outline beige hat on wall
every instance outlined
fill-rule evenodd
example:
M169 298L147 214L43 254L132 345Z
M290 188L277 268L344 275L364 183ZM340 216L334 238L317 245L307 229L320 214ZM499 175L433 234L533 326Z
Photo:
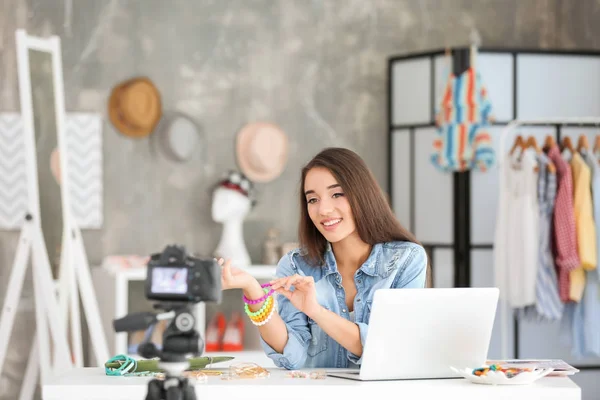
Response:
M238 165L241 170L251 181L264 183L271 181L280 175L283 171L287 162L288 152L288 139L284 132L275 124L263 122L250 123L243 127L237 136L236 149L236 154Z
M114 87L109 98L108 105L109 118L111 122L119 132L126 136L134 138L142 138L147 136L152 133L162 116L162 110L161 97L157 89L151 80L145 77L137 77L125 81Z

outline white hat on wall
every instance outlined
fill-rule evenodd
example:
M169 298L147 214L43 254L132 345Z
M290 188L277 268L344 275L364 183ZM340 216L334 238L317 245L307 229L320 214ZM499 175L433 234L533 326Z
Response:
M251 181L264 183L271 181L278 177L283 171L287 162L288 152L288 139L284 132L277 126L271 123L261 122L250 123L243 127L237 136L236 149L236 154L238 165L241 170Z

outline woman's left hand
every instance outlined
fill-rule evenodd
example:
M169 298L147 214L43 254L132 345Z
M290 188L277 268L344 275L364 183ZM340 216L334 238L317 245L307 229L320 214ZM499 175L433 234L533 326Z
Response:
M321 307L317 300L314 278L310 276L307 277L296 274L295 275L276 279L271 281L271 286L274 291L284 296L300 311L310 317L320 310ZM291 286L294 286L294 290L291 292Z

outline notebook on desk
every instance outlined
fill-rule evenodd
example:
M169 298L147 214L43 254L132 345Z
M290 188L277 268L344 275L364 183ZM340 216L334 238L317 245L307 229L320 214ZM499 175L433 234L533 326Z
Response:
M359 370L339 372L328 372L328 376L358 380L428 379L453 378L457 376L449 367L472 368L482 366L486 361L497 307L499 292L498 288L432 288L428 289L382 289L375 291L367 336L363 351L361 366Z

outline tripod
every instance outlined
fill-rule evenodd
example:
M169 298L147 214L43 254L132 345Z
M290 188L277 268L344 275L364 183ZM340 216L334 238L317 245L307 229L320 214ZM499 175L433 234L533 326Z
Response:
M164 381L154 378L148 384L148 390L146 400L196 400L197 398L195 393L194 386L190 385L188 379L182 375L188 364L185 362L180 363L172 362L160 362L159 367L165 371L165 377Z
M148 389L146 400L196 400L194 387L183 374L189 364L186 358L187 354L200 355L205 343L195 328L195 319L190 306L184 303L183 305L159 305L155 307L169 310L168 312L157 315L145 312L132 314L113 321L115 332L143 330L161 320L173 318L163 334L163 343L162 350L158 349L155 344L148 341L140 344L138 348L138 354L147 359L158 357L160 361L158 367L165 371L165 380L153 379L148 383Z

